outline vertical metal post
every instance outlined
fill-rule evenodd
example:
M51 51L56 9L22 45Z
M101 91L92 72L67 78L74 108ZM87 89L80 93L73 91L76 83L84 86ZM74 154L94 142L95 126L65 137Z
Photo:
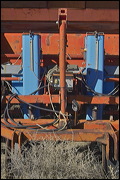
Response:
M103 89L104 71L104 33L97 33L96 31L92 33L87 33L87 34L85 38L86 57L86 67L87 71L86 78L87 85L94 91L98 93L103 93ZM102 119L103 105L98 105L100 104L93 106L92 105L88 105L86 113L86 120ZM87 94L91 96L95 95L93 93L88 91ZM96 108L96 116L94 112L94 111ZM94 117L92 116L95 115Z
M66 96L66 78L65 80L66 76L66 41L67 43L66 35L67 19L67 9L65 8L62 8L58 9L58 22L57 20L59 31L60 39L59 50L60 48L59 55L59 61L60 77L60 97L61 111L64 115L65 114L66 108L66 101L67 103Z
M66 21L62 20L60 26L60 47L59 60L60 76L60 87L61 103L61 111L64 115L65 114L66 98L66 83L65 79L66 69Z
M10 154L11 148L11 141L8 139L6 139L6 143L5 152L5 167L6 179L10 179L8 178L12 179L13 178L11 172L10 174L11 166L10 168L11 160Z
M103 167L106 172L107 170L107 166L106 153L106 145L104 144L102 144L102 167Z
M37 34L30 33L28 34L23 34L22 37L23 56L23 90L22 95L28 95L35 91L38 87L39 86L40 70L40 36ZM30 119L39 118L40 116L40 110L31 108L29 106L29 110L28 111L28 107L25 103L24 105L23 103L22 108L24 115L24 119L27 119L32 118ZM39 92L36 92L36 94L39 94ZM37 106L37 103L36 104Z

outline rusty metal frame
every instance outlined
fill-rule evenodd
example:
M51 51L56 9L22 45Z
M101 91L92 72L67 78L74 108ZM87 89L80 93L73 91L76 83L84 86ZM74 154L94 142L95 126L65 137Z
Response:
M111 104L115 105L119 104L119 96L97 96L73 95L66 96L65 83L65 76L66 64L75 64L80 66L85 67L85 61L82 54L78 54L78 48L72 53L70 54L71 60L65 55L71 51L71 48L69 48L69 52L66 47L67 43L67 39L71 36L70 42L74 42L74 37L70 34L66 38L66 32L74 32L74 28L78 25L78 31L83 25L83 29L79 32L84 32L87 28L85 24L89 24L91 31L96 22L98 28L102 22L102 29L106 22L108 27L112 27L107 31L114 34L114 38L112 34L106 35L106 40L105 38L107 48L105 64L110 65L118 65L118 46L115 46L113 50L109 44L109 39L117 45L118 37L115 33L118 33L118 10L94 10L90 9L84 10L68 10L64 8L58 10L34 9L29 13L29 9L14 9L14 11L10 11L13 9L2 8L2 19L3 33L8 32L8 27L12 22L12 26L15 22L15 28L20 22L22 26L20 26L14 30L13 29L9 32L16 32L20 31L26 24L28 20L29 26L31 22L34 22L36 26L41 23L44 27L40 32L45 32L47 28L52 26L53 32L59 32L59 43L57 35L45 34L42 36L44 44L42 64L43 67L49 64L54 63L58 64L60 68L60 95L54 94L51 95L52 102L60 105L60 109L63 114L67 113L66 112L66 104L71 103L74 98L79 105L86 104ZM98 120L90 122L83 120L78 120L75 128L57 132L54 132L54 127L51 126L48 128L53 129L53 133L51 132L42 132L25 129L6 128L1 124L1 136L2 136L11 141L11 148L13 149L16 143L21 147L24 142L27 141L35 140L39 141L44 139L53 140L58 140L79 141L94 142L92 141L101 142L103 151L102 157L102 161L104 168L106 165L106 160L110 159L112 155L117 162L118 158L118 152L119 130L119 125L118 120L114 121L106 120ZM7 33L3 35L8 36L9 43L12 40L11 48L15 54L10 54L4 53L2 56L3 62L9 59L10 62L14 63L19 56L17 53L20 51L20 47L21 42L20 37L21 34L17 34L11 38ZM17 96L21 99L29 103L37 103L50 104L49 94L45 94L41 95ZM26 122L24 119L14 119L15 122L20 122L23 124L34 125L38 123L42 124L53 121L53 119L40 119L32 121L28 118ZM60 45L56 47L52 45L52 51L49 47L51 43L51 37ZM2 77L1 80L20 80L18 77L17 79L6 77ZM17 103L18 104L22 102L15 98L9 103L13 104ZM3 104L7 103L10 96L6 96L3 100ZM80 36L84 37L86 35L81 35L79 36L76 32L75 36L79 39L78 45L80 41ZM118 82L118 78L107 79L107 81L114 81ZM52 57L53 53L54 49L56 57ZM58 26L57 28L56 21L58 16ZM1 119L1 122L5 123L4 119ZM7 122L11 123L10 119L7 119ZM20 58L18 64L22 63ZM12 16L12 13L16 14L16 16ZM44 61L44 59L49 59L49 61ZM113 150L111 150L111 145L113 145ZM47 26L44 24L49 21ZM39 16L40 12L41 11L42 16ZM33 16L29 14L33 12ZM115 54L115 57L110 57ZM115 16L111 16L112 13ZM57 51L59 46L59 52ZM113 28L111 25L114 24ZM83 47L83 44L80 45ZM46 55L49 54L49 57ZM36 12L36 14L32 11ZM105 33L107 32L105 29ZM19 45L18 47L17 42Z
M89 122L83 121L84 125L84 129L70 129L53 133L43 133L36 131L37 132L30 130L11 130L7 129L3 127L1 128L2 132L2 136L6 137L7 139L11 140L11 148L15 148L14 147L17 142L20 148L24 142L29 141L36 140L34 141L49 140L63 140L70 141L89 142L98 142L102 144L102 149L104 150L102 156L102 163L104 168L106 168L106 160L112 159L111 158L111 146L112 144L114 150L113 155L115 160L118 161L118 144L119 138L118 134L118 130L119 129L115 130L110 122L100 122L102 121Z
M75 99L78 103L79 104L119 104L119 97L117 96L94 96L78 95L69 95L67 99L68 104L69 103L72 103L72 100ZM17 97L21 99L22 100L26 101L28 103L39 103L50 104L50 102L49 95L45 94L41 95L18 95ZM53 104L54 103L59 103L60 105L60 95L52 94L51 96ZM11 104L17 103L21 103L19 99L18 101L18 99L15 99L17 98L11 100ZM10 96L6 96L3 101L3 103L7 103Z
M1 8L2 26L2 32L23 32L25 28L28 32L31 28L34 32L38 32L38 28L42 33L49 32L58 32L58 30L55 24L56 21L58 16L58 10L56 9L41 9L33 8L35 9L25 8ZM67 18L70 23L67 29L67 32L72 32L72 33L76 30L77 32L81 31L83 33L89 30L94 31L95 27L99 32L104 30L105 33L119 33L119 9L68 9L68 11Z

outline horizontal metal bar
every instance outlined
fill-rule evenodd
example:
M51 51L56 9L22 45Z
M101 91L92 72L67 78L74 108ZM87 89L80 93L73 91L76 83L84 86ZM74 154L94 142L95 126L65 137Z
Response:
M57 27L55 22L49 22L51 21L46 22L32 21L13 21L2 21L1 24L1 32L4 33L16 33L29 32L29 31L31 28L33 32L37 33L41 32L42 33L58 33L58 27ZM99 21L93 22L88 21L90 22L83 21L85 22L78 22L71 24L69 24L68 23L66 32L69 33L77 33L75 34L85 33L89 31L94 31L96 28L99 32L103 32L106 34L119 34L119 23L117 22L112 22L112 23L107 21L105 22L97 22Z
M15 59L19 57L21 55L17 54L1 54L1 58L7 57L8 58L15 58Z
M23 79L20 77L1 77L1 80L4 81L21 81Z
M70 141L87 142L92 142L96 141L100 142L104 144L107 144L106 135L105 135L106 133L94 131L92 130L75 129L68 129L70 130L66 130L53 133L43 133L39 132L37 133L30 131L32 132L28 131L25 131L23 132L25 137L29 140L33 140L35 137L35 140L39 141L44 139L49 140L63 140Z
M71 102L75 99L78 103L79 104L119 104L119 97L117 96L113 97L115 96L94 96L78 95L70 95L66 98L68 99L68 103L73 103ZM28 103L42 103L49 104L50 102L50 100L49 95L44 94L42 95L18 95L19 98L27 102ZM59 100L59 95L51 95L52 101L53 103L57 103L61 102ZM7 102L10 96L6 96L4 100L3 101L4 103L8 103ZM15 98L10 102L13 103L21 103L16 99Z
M119 78L106 78L106 81L114 81L119 82Z
M18 95L18 97L22 100L27 102L28 103L42 103L49 104L50 102L50 100L49 95L44 94L42 95ZM55 103L59 103L59 95L52 95L51 98L52 98L52 102ZM16 99L15 98L10 102L13 103L21 103ZM10 96L6 96L5 101L7 104L7 100L8 100Z
M73 98L74 99L79 103L77 104L119 104L119 98L117 95L116 97L112 96L92 96L78 95L75 96L73 95L69 96L68 97L68 102L72 102Z
M111 132L109 131L113 131L113 128L111 129L109 125L111 124L114 128L115 132L117 130L119 130L119 120L112 121L108 120L97 120L90 122L84 119L80 119L79 121L78 119L78 127L81 129L98 129L103 132L107 131ZM50 123L54 121L54 119L39 119L32 121L34 120L28 119L14 119L15 122L19 123L19 122L23 124L24 125L32 125L39 124L41 125L46 123ZM2 120L0 121L4 123L4 119L0 119ZM7 119L8 122L11 123L10 119Z
M6 128L1 125L1 136L6 138L10 140L13 140L14 130L9 130L11 129Z
M40 125L53 122L55 119L39 119L35 120L27 119L14 119L15 122L19 123L19 122L25 125L33 125L40 124ZM8 122L14 125L16 124L12 123L10 119L7 119L7 123ZM2 118L1 117L1 122L5 123L4 119Z
M98 131L107 132L108 132L112 134L117 130L119 130L119 120L113 121L113 122L109 120L95 120L97 121L89 122L91 121L86 121L84 124L84 129L94 129L92 130L98 129ZM81 120L80 121L81 123Z
M39 21L56 21L58 18L58 9L43 9L33 8L35 9L29 8L1 8L1 21ZM119 22L119 9L68 9L67 17L68 21L82 21L82 22L86 21L88 22L92 20L92 21L103 22Z

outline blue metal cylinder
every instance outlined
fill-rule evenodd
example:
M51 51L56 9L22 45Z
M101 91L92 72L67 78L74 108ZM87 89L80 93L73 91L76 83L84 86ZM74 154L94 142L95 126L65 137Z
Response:
M30 34L26 34L22 36L23 53L23 93L24 95L28 95L37 89L39 84L40 72L40 48L39 39L39 35L33 35L33 33L30 37ZM38 94L38 93L39 92L35 93Z
M39 86L40 72L40 36L35 34L24 34L22 35L22 39L23 57L23 95L28 95L35 91L38 87ZM29 118L29 114L27 105L24 105L23 107L24 115L24 119L25 119ZM34 109L33 114L34 114L34 118L38 118L40 115L40 110L38 109ZM39 92L36 92L36 94L39 94Z
M92 34L87 34L87 36L85 38L86 57L86 80L87 86L91 88L94 91L98 93L103 93L103 89L104 73L104 36L103 34L95 33L90 33ZM89 120L93 120L93 110L95 106L93 105L88 105L86 113L86 119ZM103 105L97 105L97 119L102 119L102 115ZM95 94L90 91L87 91L87 95L93 96Z

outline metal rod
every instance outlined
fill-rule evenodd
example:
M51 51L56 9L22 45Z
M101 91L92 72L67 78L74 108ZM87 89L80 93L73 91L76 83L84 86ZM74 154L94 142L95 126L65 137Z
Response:
M106 145L104 144L102 144L102 165L105 171L107 171L107 166L106 153Z
M23 79L20 77L1 77L1 80L4 81L19 81Z
M106 78L106 81L114 81L119 82L119 78Z
M59 60L60 76L60 86L61 102L61 112L65 114L66 96L65 98L66 94L66 89L65 91L66 85L65 77L66 69L66 61L65 63L66 59L66 21L62 20L61 22L60 29L60 47Z
M98 39L96 37L96 50L95 63L95 70L98 70L98 62L99 64L98 60L99 62L98 53Z
M33 72L34 70L34 66L33 53L33 41L31 36L30 43L30 67Z

